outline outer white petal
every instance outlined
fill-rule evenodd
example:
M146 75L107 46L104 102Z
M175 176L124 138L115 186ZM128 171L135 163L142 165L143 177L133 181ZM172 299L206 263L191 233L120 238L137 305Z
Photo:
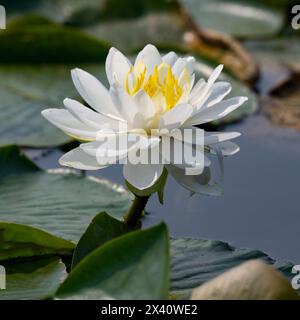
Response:
M195 85L191 91L189 98L189 100L190 104L194 105L198 101L198 97L201 93L201 92L204 88L206 84L206 81L204 79L200 79Z
M208 145L217 143L232 139L239 137L241 134L238 132L205 132L204 135L204 139L205 145Z
M212 84L217 80L220 75L222 71L224 66L221 64L219 65L214 69L207 82L208 83Z
M164 128L170 130L177 128L178 128L189 118L193 111L193 108L188 104L178 104L164 114L163 115L160 120L159 126L160 130Z
M185 175L185 170L176 167L171 165L167 165L166 167L168 171L174 178L177 182L187 189L193 193L197 193L207 195L219 196L223 194L222 188L215 184L209 184L210 178L210 170L207 166L201 175Z
M146 77L154 72L154 67L159 65L163 62L162 61L160 54L156 47L150 44L149 44L144 47L142 51L140 51L136 58L135 65L136 66L139 62L143 62L146 66Z
M96 140L97 130L94 128L92 128L81 122L71 114L68 110L62 109L47 109L42 111L42 115L50 122L68 134L80 140Z
M142 150L151 148L159 144L160 140L158 137L150 137L132 133L127 134L103 135L101 140L98 134L98 138L99 140L88 143L81 144L80 148L90 155L97 158L99 163L104 164L111 161L115 159L115 161L123 159L127 156L128 153L138 149Z
M173 66L177 60L178 58L177 54L176 53L172 51L173 52L170 52L162 57L162 61L170 65L171 66Z
M177 167L182 169L186 169L186 174L191 175L197 175L201 174L205 166L210 166L211 162L208 157L205 156L204 151L204 146L198 147L188 142L182 140L178 140L175 138L170 140L168 137L164 136L162 138L162 144L161 153L165 164L171 164Z
M238 151L239 153L240 148L236 143L229 141L225 141L218 143L214 145L211 145L212 149L211 153L216 154L218 153L214 150L214 146L218 147L223 156L230 156L236 154Z
M185 125L189 126L190 125L198 125L212 121L217 120L224 117L228 114L232 112L242 105L244 102L248 100L248 98L246 97L234 97L220 102L212 107L201 110L195 115L188 120Z
M208 79L204 87L199 90L199 88L197 94L193 93L192 104L196 105L195 112L199 111L202 107L212 92L212 88L215 82L221 73L222 69L223 69L223 65L218 65L220 66L216 67Z
M91 156L86 153L80 148L79 147L72 150L65 154L59 159L59 163L64 166L66 166L82 170L96 170L101 169L106 167L107 166L102 166L97 162L96 158Z
M188 143L189 143L196 146L203 146L204 144L203 137L204 139L205 132L203 129L191 126L192 127L185 127L175 131L176 132L171 132L169 136L173 136L174 138L175 139L181 141L187 141L187 137L186 139L187 136L189 140ZM188 135L189 136L186 135L185 130L192 130L192 136Z
M116 117L120 117L120 116L112 102L108 91L99 80L94 77L94 76L83 70L76 68L71 71L72 79L77 90L83 99L94 109L100 113L109 116Z
M146 189L154 185L157 180L159 179L163 171L164 166L161 164L139 164L133 165L129 163L128 163L123 166L123 174L126 180L132 185L136 188L140 190Z
M85 106L79 102L75 100L67 98L65 100L64 98L64 103L65 107L69 110L70 113L80 121L88 126L97 130L102 129L104 128L102 127L110 128L116 131L119 127L120 121L117 120L98 113Z
M118 81L124 88L126 84L126 78L132 65L131 63L121 52L114 48L110 48L106 61L105 65L107 78L111 86L116 81Z
M207 108L212 106L222 101L225 96L229 94L232 88L231 84L229 82L221 81L220 82L216 82L212 87L212 89L207 99L203 108Z

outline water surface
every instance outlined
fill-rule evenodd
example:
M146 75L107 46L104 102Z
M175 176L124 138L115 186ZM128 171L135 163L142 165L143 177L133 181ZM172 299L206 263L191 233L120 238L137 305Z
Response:
M287 128L280 127L273 125L261 115L254 115L237 124L227 126L226 131L240 131L243 135L235 141L241 146L241 151L234 156L225 159L224 196L220 197L194 196L190 197L188 192L169 177L165 191L165 203L162 207L158 201L156 195L152 197L147 208L149 213L146 217L144 224L149 226L163 220L168 224L171 235L223 240L233 245L260 249L277 259L289 260L300 265L300 191L300 133ZM122 166L113 166L107 169L89 173L101 176L123 185ZM45 168L52 168L58 166L57 160L62 153L58 150L49 152L46 157L37 157L38 164ZM35 157L35 152L30 151L30 155Z

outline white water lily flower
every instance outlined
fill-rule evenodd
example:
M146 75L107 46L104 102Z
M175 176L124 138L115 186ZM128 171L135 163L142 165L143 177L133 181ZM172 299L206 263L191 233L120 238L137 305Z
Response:
M165 167L174 178L186 188L193 192L208 194L218 194L220 190L216 187L208 184L210 179L209 158L201 153L205 150L220 157L236 153L240 149L237 145L229 140L240 136L238 132L205 132L196 126L222 118L242 105L248 99L244 97L235 97L224 100L231 90L230 82L216 81L222 70L222 65L218 66L212 73L208 80L200 79L195 85L194 64L196 60L192 57L179 58L173 51L162 57L153 45L147 45L137 56L134 64L115 48L110 49L106 62L106 72L110 88L108 89L92 75L80 69L74 69L71 73L74 84L80 95L91 108L85 106L79 102L68 98L64 100L65 109L47 109L42 112L43 116L67 134L85 143L65 154L60 160L60 164L84 170L98 170L108 165L99 161L98 151L105 151L109 149L120 159L128 156L132 150L144 149L158 150L163 137L163 132L155 136L149 135L152 129L166 129L166 133L175 129L179 130L190 129L198 136L204 133L204 150L202 145L198 145L196 140L191 141L190 148L202 155L204 160L192 164L186 163L178 164L169 159L170 164L161 163L139 164L125 163L123 169L123 173L126 180L136 188L142 190L153 186L161 176ZM99 136L104 135L107 129L119 136L126 134L143 137L139 142L119 151L114 144L104 144L99 141ZM199 168L195 175L186 175L185 168ZM126 133L119 130L125 122L127 126ZM143 129L146 134L140 134L138 129ZM178 139L176 143L185 142ZM168 156L162 154L163 158Z

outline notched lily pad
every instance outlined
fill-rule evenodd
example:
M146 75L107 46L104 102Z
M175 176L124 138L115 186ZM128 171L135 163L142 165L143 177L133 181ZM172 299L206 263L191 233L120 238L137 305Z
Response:
M123 189L105 180L98 179L77 174L69 170L60 169L46 172L39 169L32 170L32 166L28 164L28 171L24 163L24 158L22 157L18 148L13 146L0 148L0 163L3 163L2 170L7 170L12 173L0 178L0 200L1 204L0 213L0 221L14 222L37 227L61 237L70 240L77 241L84 231L94 216L100 211L106 211L115 217L121 217L126 212L130 202L129 194ZM14 167L17 172L19 164L23 168L22 173L13 173ZM14 160L11 164L7 155L9 153ZM5 163L1 158L5 156Z
M65 144L73 140L51 124L41 116L41 111L48 107L58 107L62 106L63 99L67 97L78 97L71 79L70 70L76 66L66 65L42 65L35 64L31 65L0 65L0 94L1 98L0 105L0 146L11 144L15 144L24 146L43 147L51 147ZM83 68L90 71L98 77L104 80L106 79L103 65L84 65Z
M0 34L0 61L4 64L0 64L0 94L1 98L0 105L0 145L15 144L24 146L47 147L61 145L71 141L71 139L45 120L39 113L47 107L60 107L65 97L78 97L71 80L70 72L73 67L78 67L84 63L98 62L99 64L95 71L101 77L104 61L109 48L106 44L75 29L71 29L56 25L42 18L33 16L28 16L12 20L7 30Z
M279 11L263 5L259 2L248 1L226 0L214 0L210 1L202 0L180 0L180 2L186 10L196 22L200 28L207 28L236 37L243 38L253 38L269 36L277 33L283 25L284 19L283 14Z

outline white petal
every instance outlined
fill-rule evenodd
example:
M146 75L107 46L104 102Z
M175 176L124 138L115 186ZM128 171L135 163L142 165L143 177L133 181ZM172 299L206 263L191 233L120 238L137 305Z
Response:
M100 113L109 116L116 117L120 116L112 102L108 91L99 80L94 77L94 76L83 70L76 68L71 71L71 75L75 86L77 90L83 99L94 109Z
M230 156L236 154L238 151L239 153L240 148L237 144L230 141L223 141L225 142L221 142L215 145L216 146L220 148L220 152L221 152L223 156ZM212 147L211 153L216 154L216 152L214 149L214 145L210 146Z
M177 59L177 60L173 66L172 69L173 74L178 78L183 71L186 67L190 74L192 74L194 70L195 60L195 58L193 57L187 57L185 58L181 58Z
M197 175L201 174L205 166L210 166L211 162L209 158L205 156L204 151L203 138L201 139L203 144L196 145L189 142L191 141L184 141L182 136L180 139L176 139L176 134L172 139L168 138L173 135L168 136L162 136L162 142L161 153L165 164L171 164L177 167L182 169L186 169L186 174L191 175L197 174Z
M104 128L102 127L110 128L114 130L118 130L120 123L121 122L117 120L98 113L85 106L79 102L75 100L67 98L65 99L64 100L64 104L66 108L70 111L70 113L80 121L88 126L97 130Z
M195 85L191 91L189 98L189 100L190 104L194 105L198 101L198 97L201 93L201 92L204 88L206 84L206 81L204 79L200 79Z
M136 118L135 118L139 112L138 108L135 102L133 97L132 97L120 86L116 84L115 84L111 86L110 90L110 94L111 98L115 105L118 111L122 118L128 122L128 127L132 127L133 123L136 122Z
M213 84L217 79L220 75L222 71L224 66L221 64L219 65L214 69L207 82L208 83Z
M195 110L194 114L195 113L201 109L211 93L212 93L214 82L216 81L220 74L223 68L223 65L218 65L220 66L216 67L210 76L205 84L205 86L200 90L198 89L197 93L193 94L192 102L191 103L196 106Z
M215 184L208 184L210 180L210 170L207 166L201 175L185 175L185 171L179 168L175 167L171 165L167 165L166 167L169 173L173 176L175 180L185 188L189 190L193 193L197 193L207 195L219 196L223 193L221 188Z
M173 66L176 61L177 61L178 57L176 53L172 51L173 52L170 52L162 57L162 61L166 63L171 66Z
M241 134L238 132L205 132L204 141L205 145L208 145L217 143L232 139L239 137Z
M186 67L191 74L194 72L195 60L195 58L193 57L189 57L185 58L186 60Z
M204 108L207 108L212 106L218 103L223 100L224 97L229 94L232 88L230 83L229 82L221 81L220 82L214 83L213 87L212 85L212 90L207 99L205 102L205 104Z
M107 166L102 166L97 162L96 158L89 155L85 153L82 149L78 147L70 151L64 155L59 159L59 163L64 166L66 166L82 170L97 170L103 168Z
M128 163L123 166L123 174L126 180L132 185L136 188L140 190L146 189L154 185L157 180L159 179L163 171L164 166L161 164L139 164L133 165L129 163Z
M175 133L179 133L174 135L174 138L181 141L189 139L188 143L195 145L204 145L204 136L205 132L203 129L191 126L192 127L186 127L179 129L181 131L177 131L176 129ZM190 135L188 131L185 130L191 130L192 132ZM187 135L188 133L188 137Z
M185 125L198 125L212 121L217 120L224 117L235 110L239 107L246 101L249 99L246 97L235 97L220 102L212 107L201 110L195 115L189 119Z
M107 77L110 84L110 85L114 84L116 80L121 84L121 86L125 87L126 83L126 78L129 72L132 65L131 63L121 52L114 48L111 48L108 54L105 65Z
M81 122L71 114L68 110L62 109L47 109L42 111L42 115L49 121L56 126L68 134L79 140L96 140L97 130L92 128Z
M143 62L146 66L146 77L154 72L154 68L155 66L159 66L162 62L161 56L160 56L159 52L156 47L150 44L149 44L144 47L142 51L140 51L136 58L135 65L136 66L139 62Z
M137 92L134 97L135 104L137 105L139 111L143 116L145 122L146 122L152 119L155 115L156 109L152 99L149 96L144 90L141 90Z
M177 128L178 128L189 118L193 111L193 109L190 105L186 104L179 104L174 107L168 111L161 117L159 125L159 128L164 128L170 130Z

